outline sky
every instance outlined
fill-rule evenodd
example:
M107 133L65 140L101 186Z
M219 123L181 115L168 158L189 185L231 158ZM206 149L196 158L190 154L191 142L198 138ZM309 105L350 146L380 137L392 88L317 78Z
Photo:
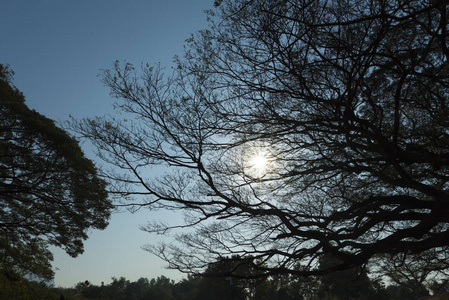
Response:
M62 122L70 117L80 118L114 114L112 106L114 100L109 95L109 91L100 81L97 75L104 69L111 69L115 60L130 62L139 67L141 63L171 67L175 55L182 56L186 39L194 32L208 27L204 11L213 7L213 0L53 0L3 0L0 12L0 63L9 65L15 73L13 83L24 94L29 107L58 122ZM54 254L55 286L72 287L78 282L88 280L94 284L109 283L112 277L125 277L133 282L141 277L152 278L163 275L177 281L186 276L176 271L166 269L167 263L141 249L143 245L156 243L161 238L142 231L138 227L156 218L173 218L170 214L141 210L135 214L124 212L113 214L108 228L102 231L91 230L82 255L72 258L59 248L51 247ZM85 149L87 156L95 160L91 150Z

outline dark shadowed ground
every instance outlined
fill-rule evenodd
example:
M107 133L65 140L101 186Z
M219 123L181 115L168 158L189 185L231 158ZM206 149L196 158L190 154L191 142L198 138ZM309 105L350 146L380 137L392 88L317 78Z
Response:
M446 294L445 294L434 296L425 297L418 299L421 300L449 300L449 293Z

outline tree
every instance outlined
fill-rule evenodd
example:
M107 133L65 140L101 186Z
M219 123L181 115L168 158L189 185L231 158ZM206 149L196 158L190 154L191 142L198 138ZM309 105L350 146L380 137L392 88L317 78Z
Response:
M185 300L195 300L199 298L197 296L199 292L199 284L201 283L201 279L200 277L196 277L190 276L188 274L187 278L183 278L173 286L173 295L174 299Z
M31 273L49 279L54 275L50 264L52 253L47 249L48 245L54 245L62 248L69 254L74 257L83 252L83 242L87 237L87 230L91 228L104 229L107 225L112 205L105 190L106 184L104 180L100 179L93 163L85 157L77 141L66 132L55 125L53 121L26 106L24 96L11 83L11 72L5 67L0 65L0 217L0 268L4 271Z
M174 286L174 281L162 275L163 276L160 276L155 279L151 279L150 284L150 290L148 294L146 296L147 299L152 299L171 300L175 299L172 294L172 293Z
M137 280L138 281L132 282L130 282L127 286L125 291L126 297L126 299L133 299L138 300L149 299L143 296L149 291L150 287L150 283L148 279L142 277Z
M114 70L105 70L103 80L119 100L117 106L130 120L96 118L73 123L73 128L96 144L100 157L121 169L107 175L116 193L135 199L127 204L182 211L186 213L185 224L149 224L146 231L166 233L168 228L191 228L176 234L174 243L157 245L148 249L169 262L169 266L187 272L202 272L211 261L228 256L259 269L258 277L276 274L318 275L364 265L387 257L434 250L441 254L448 246L449 199L448 195L449 137L447 1L359 0L326 1L322 0L225 0L216 2L217 8L209 14L210 26L190 39L184 59L179 59L177 68L172 76L163 76L161 70L143 66L140 75L132 65L116 63ZM335 264L320 267L319 258L328 255L336 257ZM166 172L160 176L150 171L153 165L167 166Z
M383 274L385 274L389 277L389 281L398 286L398 291L400 295L403 295L401 299L409 299L411 296L420 297L428 296L430 288L439 286L439 281L448 275L448 266L447 253L435 253L431 251L426 252L415 255L400 255L384 260L381 269ZM440 259L436 261L435 256Z
M13 279L3 273L0 273L0 299L16 300L31 299L54 300L60 299L60 295L54 291L50 290L45 284L40 284L35 282L31 282L22 277L18 277Z
M387 299L387 295L379 283L369 278L369 269L358 267L349 270L339 271L321 276L320 280L319 288L317 292L319 299L342 299L347 300L352 299L365 300ZM327 256L320 257L320 268L324 269L337 264L335 257Z
M265 299L265 295L257 294L257 287L260 287L265 282L258 280L250 280L246 279L254 275L255 270L247 267L249 265L236 263L232 258L223 258L209 265L205 271L199 285L199 292L197 296L198 299L225 300L236 299L236 300L255 299ZM220 276L216 277L218 273Z

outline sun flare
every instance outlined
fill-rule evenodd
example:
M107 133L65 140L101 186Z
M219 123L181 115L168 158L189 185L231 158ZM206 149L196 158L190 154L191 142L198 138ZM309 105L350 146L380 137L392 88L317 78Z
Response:
M263 171L266 167L268 162L267 155L266 157L265 153L262 152L255 155L255 156L251 158L250 163L253 168Z
M257 152L248 160L249 174L255 177L262 177L266 174L269 162L268 155L264 152Z

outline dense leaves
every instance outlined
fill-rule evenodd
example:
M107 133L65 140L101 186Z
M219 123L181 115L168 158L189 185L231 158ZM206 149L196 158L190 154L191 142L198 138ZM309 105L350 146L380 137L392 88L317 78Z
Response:
M373 279L368 269L353 269L329 274L323 277L304 277L289 275L279 275L254 281L250 281L233 277L191 276L176 282L162 275L154 279L140 278L133 282L123 277L117 278L113 277L109 284L94 285L88 281L80 282L72 288L58 288L42 289L39 294L58 295L63 295L66 300L72 299L121 300L211 300L234 300L238 299L253 300L365 300L373 299L380 300L407 300L420 299L424 296L429 295L429 290L422 286L421 290L410 291L405 283L386 286ZM0 290L11 290L10 287L17 287L19 283L25 283L23 288L16 288L15 294L25 294L30 291L40 292L21 278L11 281L0 281ZM220 267L226 270L235 266L235 262L224 260L209 266L208 273ZM440 295L441 299L447 299L447 293L434 291L434 295ZM333 260L327 257L321 263L326 264ZM9 299L26 299L13 297ZM245 273L252 273L246 269Z
M50 263L52 255L47 248L48 244L63 248L70 256L75 256L83 252L83 242L87 237L88 228L104 229L109 219L111 204L107 197L105 182L98 177L96 169L91 161L86 158L76 140L63 130L57 127L54 122L26 106L23 95L10 83L10 72L4 67L0 65L0 212L0 267L4 270L24 271L50 279L53 274Z
M348 270L335 272L321 276L320 281L319 288L316 293L319 297L319 299L333 299L334 297L338 297L338 299L367 299L365 300L387 299L391 298L387 294L381 281L375 280L369 278L369 269L358 267ZM320 268L325 269L338 263L334 257L324 256L320 260ZM409 297L412 299L415 297Z
M317 275L365 265L376 260L375 268L381 271L401 256L406 263L410 254L421 254L440 271L447 267L449 199L448 195L449 131L447 1L413 0L349 0L335 1L313 0L225 0L216 2L217 9L210 13L210 26L190 39L184 59L173 76L165 77L157 70L144 66L141 77L129 63L104 73L104 81L119 100L116 106L133 119L129 121L92 119L74 124L74 128L97 145L100 156L122 170L108 175L119 195L134 197L135 203L155 209L160 208L176 209L186 212L185 225L196 229L175 236L177 242L149 249L168 261L171 267L188 272L201 272L218 257L232 257L235 262L261 271L252 277L278 274ZM153 165L170 166L167 175L153 177L150 170ZM254 155L264 155L268 164L261 169L251 164ZM173 224L150 224L146 229L151 232L164 232ZM319 264L320 259L329 255L336 257L333 264Z
M17 275L11 276L11 274L5 275L4 273L0 273L0 299L15 300L32 300L36 299L43 300L60 300L60 294L53 292L44 284L34 282L30 282L27 280Z

